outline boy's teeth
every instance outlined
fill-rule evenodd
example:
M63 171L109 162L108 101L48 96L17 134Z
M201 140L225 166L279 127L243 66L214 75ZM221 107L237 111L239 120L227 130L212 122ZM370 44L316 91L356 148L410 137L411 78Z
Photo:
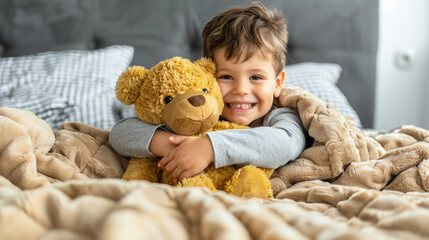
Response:
M252 104L229 104L229 107L233 109L250 109L252 106Z

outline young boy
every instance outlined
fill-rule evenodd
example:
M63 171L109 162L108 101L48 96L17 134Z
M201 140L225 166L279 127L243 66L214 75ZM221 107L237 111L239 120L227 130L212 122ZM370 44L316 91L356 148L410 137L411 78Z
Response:
M138 158L158 156L163 156L159 163L160 167L165 166L167 171L172 172L174 176L180 179L191 177L203 171L210 163L214 162L216 168L234 164L245 165L253 165L261 167L277 168L298 157L304 148L306 143L305 133L297 113L291 109L285 108L276 108L273 104L274 97L278 97L285 77L284 69L287 38L286 23L280 13L268 10L260 2L256 2L247 7L235 7L221 13L208 22L203 32L204 56L214 59L217 69L217 78L225 104L221 117L226 120L251 127L250 129L216 131L208 133L203 137L185 137L166 131L165 126L161 125L156 126L145 123L136 118L124 119L115 125L110 134L110 141L112 146L119 154Z

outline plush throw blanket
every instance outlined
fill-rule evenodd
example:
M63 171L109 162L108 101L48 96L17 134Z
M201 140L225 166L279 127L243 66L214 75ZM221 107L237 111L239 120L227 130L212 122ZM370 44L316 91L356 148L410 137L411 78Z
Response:
M417 191L429 191L429 131L412 126L404 126L392 133L369 136L356 127L352 119L345 118L339 111L307 91L293 87L283 89L277 103L280 106L286 106L295 109L299 114L305 128L314 140L312 147L305 149L298 159L276 170L271 180L275 194L299 182L310 180L327 180L337 185L357 186L372 189L384 190L382 189L397 190L402 192Z
M6 185L23 189L32 189L58 182L62 182L70 180L83 180L91 178L121 178L126 160L115 153L108 142L109 132L81 123L70 122L63 125L54 133L50 126L32 113L18 109L2 107L0 111L0 182Z
M345 118L340 112L305 90L290 87L283 90L276 104L293 108L297 110L306 129L314 142L297 160L276 170L271 182L276 195L275 199L241 199L220 191L212 193L204 189L194 188L186 189L139 181L126 182L118 179L126 166L126 160L113 151L108 141L109 131L99 129L80 123L65 123L55 132L43 121L30 112L9 108L0 108L0 239L247 239L369 239L414 239L429 238L427 223L429 219L429 180L428 175L429 131L412 126L404 126L391 133L364 132L356 128L352 119Z

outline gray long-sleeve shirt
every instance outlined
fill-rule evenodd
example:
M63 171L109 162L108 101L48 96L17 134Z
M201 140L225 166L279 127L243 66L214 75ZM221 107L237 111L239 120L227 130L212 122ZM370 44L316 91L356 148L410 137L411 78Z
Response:
M260 126L248 129L241 129L225 130L206 133L211 141L214 152L214 160L216 168L234 164L245 165L253 165L261 167L277 168L298 157L305 147L306 143L306 134L297 113L291 109L287 108L277 108L273 107L265 116ZM166 125L154 125L143 122L137 118L127 118L117 123L112 129L110 136L110 142L115 151L124 156L142 158L155 156L149 150L149 145L156 130L161 129L171 131ZM251 128L255 123L250 124Z

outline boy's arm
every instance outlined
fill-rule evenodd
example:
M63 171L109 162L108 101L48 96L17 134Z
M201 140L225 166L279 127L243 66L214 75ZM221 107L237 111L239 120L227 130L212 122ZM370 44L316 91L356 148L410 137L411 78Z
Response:
M214 157L213 150L210 140L207 136L200 137L178 136L179 137L169 138L170 142L176 146L176 147L167 154L159 161L158 166L161 167L165 166L166 170L171 172L173 176L178 178L180 180L186 178L191 177L203 171L208 165L214 161Z
M290 109L283 108L271 111L264 119L264 127L259 127L251 129L239 129L210 132L204 137L186 137L180 136L169 141L178 146L166 155L158 164L160 167L165 166L167 170L180 179L193 176L204 170L214 160L216 168L234 164L253 165L262 167L277 168L298 157L304 148L306 143L306 138L302 125L296 112Z
M173 144L169 143L168 138L171 136L177 136L176 134L158 129L163 129L168 130L162 125L154 125L146 123L134 117L125 119L117 123L111 130L109 138L111 145L116 152L124 156L131 157L142 158L146 157L163 156L170 150L175 147Z
M149 151L155 155L158 156L164 156L167 154L177 146L173 145L169 140L170 137L174 137L179 135L173 133L162 130L156 130L149 145Z
M287 108L276 108L267 114L264 120L263 126L249 129L240 129L211 132L207 134L211 141L214 152L214 160L216 168L234 164L247 165L253 165L261 167L277 168L292 160L296 159L304 149L306 144L306 134L299 117L297 113L291 109Z

